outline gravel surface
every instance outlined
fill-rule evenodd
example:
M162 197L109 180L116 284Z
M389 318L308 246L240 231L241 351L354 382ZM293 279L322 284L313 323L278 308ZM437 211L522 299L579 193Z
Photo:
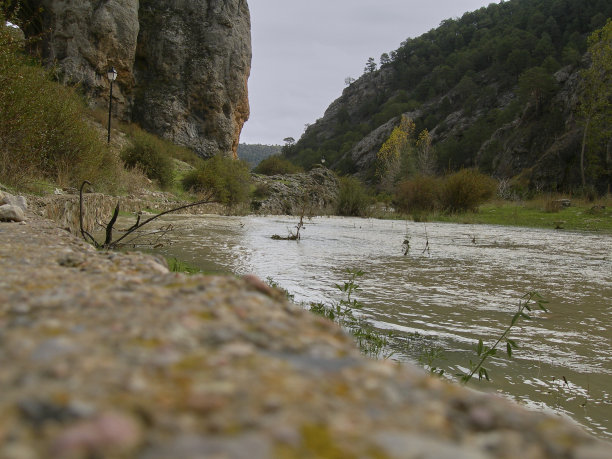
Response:
M608 458L611 445L592 438L565 419L532 412L494 396L478 393L427 375L415 367L363 358L350 339L335 325L285 301L282 294L253 277L187 276L168 272L164 261L146 255L98 252L57 225L28 211L24 223L0 223L0 457L8 459L53 458L251 458L562 458Z

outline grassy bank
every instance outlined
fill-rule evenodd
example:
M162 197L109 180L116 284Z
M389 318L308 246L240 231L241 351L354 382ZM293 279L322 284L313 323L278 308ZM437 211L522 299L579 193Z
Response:
M571 199L569 207L562 206L559 198L542 197L523 202L495 201L481 205L477 212L468 212L451 214L435 213L415 216L415 219L434 221L473 224L489 224L580 231L587 231L600 232L612 234L612 197L608 196L592 202L578 199Z

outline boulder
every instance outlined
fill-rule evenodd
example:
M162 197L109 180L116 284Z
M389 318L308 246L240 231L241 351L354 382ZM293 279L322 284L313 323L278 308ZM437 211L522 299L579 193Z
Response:
M11 222L20 222L25 221L25 216L24 212L20 207L8 204L0 205L0 221Z
M0 206L8 204L20 208L24 213L27 209L27 199L23 196L16 196L6 193L0 192Z

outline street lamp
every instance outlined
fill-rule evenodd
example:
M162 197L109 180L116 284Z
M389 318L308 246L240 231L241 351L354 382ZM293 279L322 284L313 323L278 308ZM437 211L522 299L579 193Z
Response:
M117 77L117 73L116 68L112 67L107 71L107 76L110 83L109 109L108 120L108 139L107 141L110 145L111 131L111 121L112 99L112 95L113 83Z

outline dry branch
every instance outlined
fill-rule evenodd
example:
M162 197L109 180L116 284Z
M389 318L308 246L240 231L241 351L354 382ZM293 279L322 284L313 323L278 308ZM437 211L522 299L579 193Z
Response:
M139 214L135 224L126 230L122 236L113 241L112 236L113 227L116 222L119 212L120 206L118 202L115 208L112 218L106 226L106 238L103 244L98 243L94 237L83 228L83 189L86 184L91 185L89 181L84 181L80 189L79 215L80 229L82 235L85 240L90 242L97 248L105 249L109 250L117 248L119 243L135 231L141 228L156 219L164 215L181 210L212 202L212 192L201 200L164 211L147 219L141 223ZM172 228L170 227L163 233L165 234Z

